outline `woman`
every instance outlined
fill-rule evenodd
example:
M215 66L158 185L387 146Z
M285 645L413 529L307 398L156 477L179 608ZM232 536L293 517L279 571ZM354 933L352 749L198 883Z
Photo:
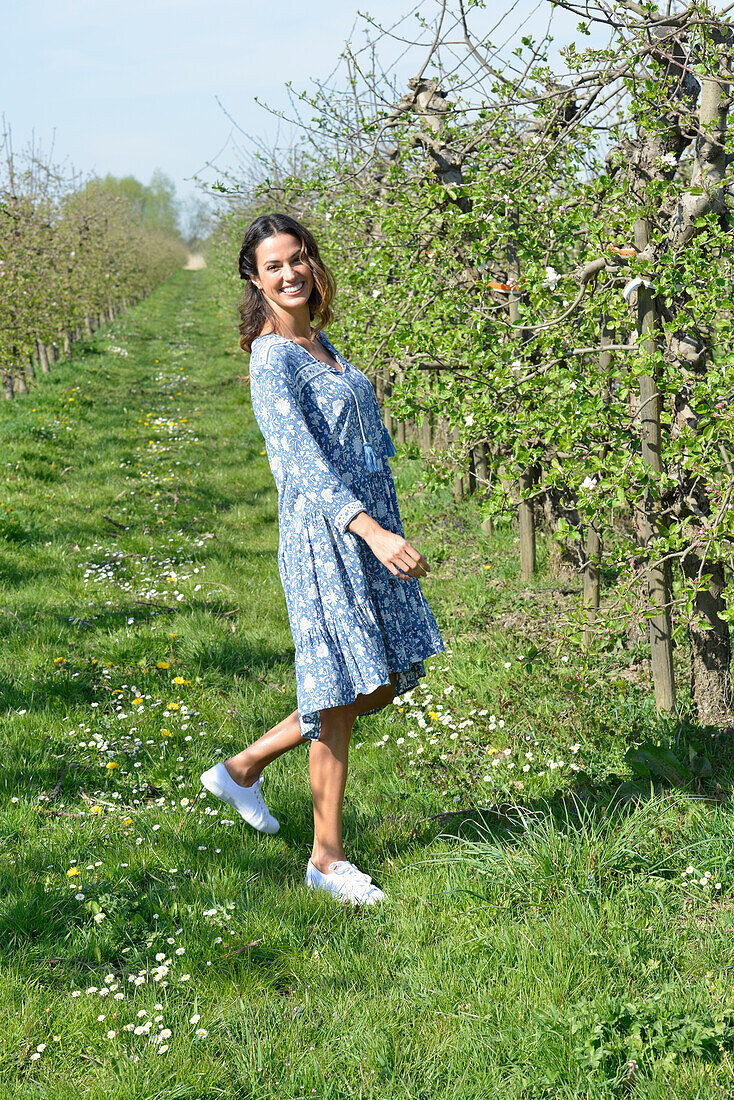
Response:
M256 829L273 834L280 826L266 806L260 790L265 765L306 739L310 739L309 769L313 795L314 842L304 881L313 889L324 889L355 904L380 902L385 896L345 855L342 838L342 812L351 734L356 717L377 711L414 686L425 673L423 659L444 649L440 633L417 580L430 572L426 559L404 537L388 460L395 453L368 378L340 355L321 331L332 317L333 280L309 231L286 214L258 217L247 229L239 256L239 272L247 284L240 310L241 347L249 352L252 407L264 438L279 497L279 565L295 647L298 709L238 754L206 771L200 779L209 791L231 804Z

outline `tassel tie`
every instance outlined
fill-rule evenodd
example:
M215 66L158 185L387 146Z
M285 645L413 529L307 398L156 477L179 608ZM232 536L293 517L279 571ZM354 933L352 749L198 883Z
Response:
M377 472L379 468L377 458L373 449L367 440L361 415L358 396L351 384L344 376L343 380L353 394L363 444L364 460L366 469L372 473Z
M368 471L375 472L378 468L375 454L371 446L365 441L364 444L364 448L365 464Z

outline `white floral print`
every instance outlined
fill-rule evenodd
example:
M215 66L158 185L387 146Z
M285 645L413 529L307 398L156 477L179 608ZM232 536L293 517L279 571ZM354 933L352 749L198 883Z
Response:
M252 407L264 438L278 494L280 542L278 560L294 642L299 721L303 737L315 740L320 736L320 710L351 702L389 682L390 673L396 673L398 695L406 693L425 673L423 659L444 649L438 626L416 579L395 578L359 536L347 530L348 523L363 510L390 531L404 535L388 459L395 453L369 379L338 352L322 332L317 338L342 368L342 372L318 360L296 342L270 333L253 341L250 365Z

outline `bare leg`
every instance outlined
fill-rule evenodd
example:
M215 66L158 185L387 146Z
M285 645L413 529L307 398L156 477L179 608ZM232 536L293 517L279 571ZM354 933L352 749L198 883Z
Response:
M321 711L321 735L310 746L309 766L313 796L314 818L314 838L311 861L323 873L328 873L330 863L346 859L342 835L342 814L348 767L348 750L354 723L357 716L372 708L386 706L395 695L395 677L393 673L390 685L383 685L370 694L358 696L354 703L327 709Z
M294 711L286 718L266 732L256 741L234 756L224 762L227 770L234 781L243 786L251 786L259 777L266 765L304 741L300 731L298 719L298 711Z

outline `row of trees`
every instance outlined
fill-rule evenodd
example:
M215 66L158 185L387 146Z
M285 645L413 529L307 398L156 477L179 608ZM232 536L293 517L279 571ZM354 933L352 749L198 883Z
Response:
M153 179L149 188L130 178L117 180L112 177L82 183L65 175L35 154L13 155L6 135L0 178L0 381L5 399L26 393L37 370L46 374L57 359L70 353L73 340L91 332L150 291L186 262L187 249L178 235L173 187L162 177Z
M415 426L438 477L452 458L457 491L476 488L484 519L518 518L523 575L531 577L535 567L535 525L541 515L556 539L559 559L584 574L584 601L575 628L590 644L602 622L618 636L640 627L649 635L657 705L664 711L676 708L673 649L676 639L690 645L690 690L701 722L731 725L731 643L734 549L734 311L730 182L732 147L727 127L734 58L734 32L725 14L708 3L547 2L547 15L565 11L577 22L573 38L552 62L550 34L521 34L504 56L482 28L484 10L475 0L438 0L421 6L423 33L411 37L404 23L374 34L367 51L346 46L344 94L331 81L293 103L305 139L295 169L279 170L273 157L257 189L224 179L233 206L212 240L211 259L225 258L230 273L244 219L261 209L284 208L304 218L317 234L337 274L341 301L338 337L368 373L396 422ZM413 37L414 75L402 86L379 52L397 40L408 50ZM612 581L600 598L603 569Z

